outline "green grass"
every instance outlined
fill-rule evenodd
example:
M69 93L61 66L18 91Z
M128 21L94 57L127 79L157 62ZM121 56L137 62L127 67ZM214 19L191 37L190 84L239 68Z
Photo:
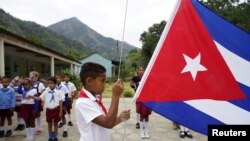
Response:
M112 88L114 84L115 83L106 83L105 85L105 89L103 95L103 97L111 97L112 93ZM126 93L131 93L133 97L134 94L134 90L130 87L130 82L123 82L124 88L123 95L126 91Z

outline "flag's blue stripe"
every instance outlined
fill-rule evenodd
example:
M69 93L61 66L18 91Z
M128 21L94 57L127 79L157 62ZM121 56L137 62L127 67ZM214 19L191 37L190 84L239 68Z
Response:
M229 102L231 103L238 106L238 107L242 107L241 108L246 110L249 111L250 111L250 107L249 109L250 105L250 88L240 83L239 84L239 85L244 93L246 94L247 98L248 99L242 100L234 100Z
M220 124L224 124L216 119L194 108L183 102L145 102L144 104L155 112L169 119L187 127L193 130L201 133L207 135L207 128L209 124L216 124L216 125Z
M193 4L199 15L203 21L208 30L212 37L212 38L232 52L233 52L239 56L249 61L250 61L250 34L234 25L230 23L207 8L199 2L196 0L192 0Z

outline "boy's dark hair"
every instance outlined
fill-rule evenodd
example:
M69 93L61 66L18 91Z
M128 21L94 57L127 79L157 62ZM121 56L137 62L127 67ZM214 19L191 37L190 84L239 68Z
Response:
M50 77L49 76L48 81L51 81L55 83L56 85L57 81L56 77Z
M10 82L10 78L6 76L3 76L1 79L1 80L6 79Z
M80 79L83 85L85 86L85 80L89 77L93 78L94 79L99 76L101 76L99 75L106 72L106 69L101 65L93 62L89 62L84 64L83 64L81 68L80 77Z
M63 76L70 76L70 74L66 72L66 74L65 72Z

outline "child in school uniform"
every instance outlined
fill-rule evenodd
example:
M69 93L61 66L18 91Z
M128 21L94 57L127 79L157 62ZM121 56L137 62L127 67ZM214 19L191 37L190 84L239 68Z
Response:
M13 88L15 92L16 96L16 103L14 111L18 114L16 114L17 118L17 128L16 126L15 131L21 131L25 129L25 122L21 116L20 111L21 113L21 108L22 94L20 94L18 93L18 89L19 85L22 85L21 82L22 84L22 81L20 77L18 76L16 76L11 82L9 86Z
M63 109L62 122L64 126L63 127L63 137L67 137L68 136L67 127L65 115L66 115L66 109L69 102L68 99L68 92L69 94L68 88L64 85L62 83L62 78L61 74L56 74L57 83L56 85L56 89L62 92L64 98L63 103ZM58 127L61 128L59 127L60 125L60 123L59 125Z
M57 132L58 134L58 122L61 120L63 109L62 103L64 98L62 92L56 89L56 78L54 77L50 77L48 80L48 88L38 97L34 96L30 97L44 102L44 106L46 109L46 120L48 124L49 140L47 141L58 141ZM52 129L54 126L54 130Z
M139 126L140 130L140 135L142 139L147 138L149 138L150 137L148 131L148 125L149 119L149 115L151 115L152 110L147 107L141 102L136 101L136 111L140 116ZM144 71L143 67L139 67L138 72L138 82L136 84L136 88L138 88L141 80L144 73Z
M79 93L79 96L75 104L76 120L77 124L80 134L80 141L110 141L110 135L109 130L118 124L130 118L130 110L125 110L117 117L120 96L123 92L123 88L122 84L120 80L117 81L113 87L112 91L112 95L111 104L109 110L107 111L99 97L101 97L103 92L106 78L106 70L103 66L96 63L89 62L84 64L83 64L81 69L80 76L81 81L84 87Z
M12 88L8 87L10 82L10 79L7 77L2 77L2 82L3 88L0 89L0 138L6 136L4 137L8 137L12 135L12 121L13 111L15 107L16 99L14 90ZM6 135L4 132L4 125L6 117L8 123Z
M73 126L73 124L71 120L71 113L72 105L75 94L76 89L75 84L70 81L70 75L67 73L65 73L64 76L64 82L61 82L68 88L69 92L68 97L68 102L66 110L67 114L67 116L68 120L67 118L68 124L69 126Z
M36 96L40 96L41 94L45 89L45 87L43 83L39 81L40 74L36 71L32 71L29 73L29 77L32 83L32 87L37 90L37 92ZM36 133L39 134L43 131L42 126L41 111L42 113L43 109L42 102L40 101L35 100L35 113L37 124L35 125L37 125L36 129Z
M23 81L22 85L23 85L22 95L21 106L21 110L20 114L23 119L24 119L26 126L26 141L33 141L35 137L35 123L34 106L34 99L27 99L27 97L32 96L34 96L36 94L36 90L34 89L32 89L32 85L30 79L26 78Z

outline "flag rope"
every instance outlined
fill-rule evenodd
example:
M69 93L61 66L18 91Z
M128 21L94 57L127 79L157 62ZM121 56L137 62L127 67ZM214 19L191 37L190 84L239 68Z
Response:
M120 51L119 67L118 72L118 79L120 79L120 75L121 67L122 54L124 43L124 37L125 33L126 21L127 14L128 0L126 0L125 14L124 19L123 28L122 37L122 41ZM124 121L123 128L124 129L122 141L124 141L126 136L126 121ZM125 109L127 109L127 108L124 97L122 94L122 101L124 102L122 102L124 106Z

